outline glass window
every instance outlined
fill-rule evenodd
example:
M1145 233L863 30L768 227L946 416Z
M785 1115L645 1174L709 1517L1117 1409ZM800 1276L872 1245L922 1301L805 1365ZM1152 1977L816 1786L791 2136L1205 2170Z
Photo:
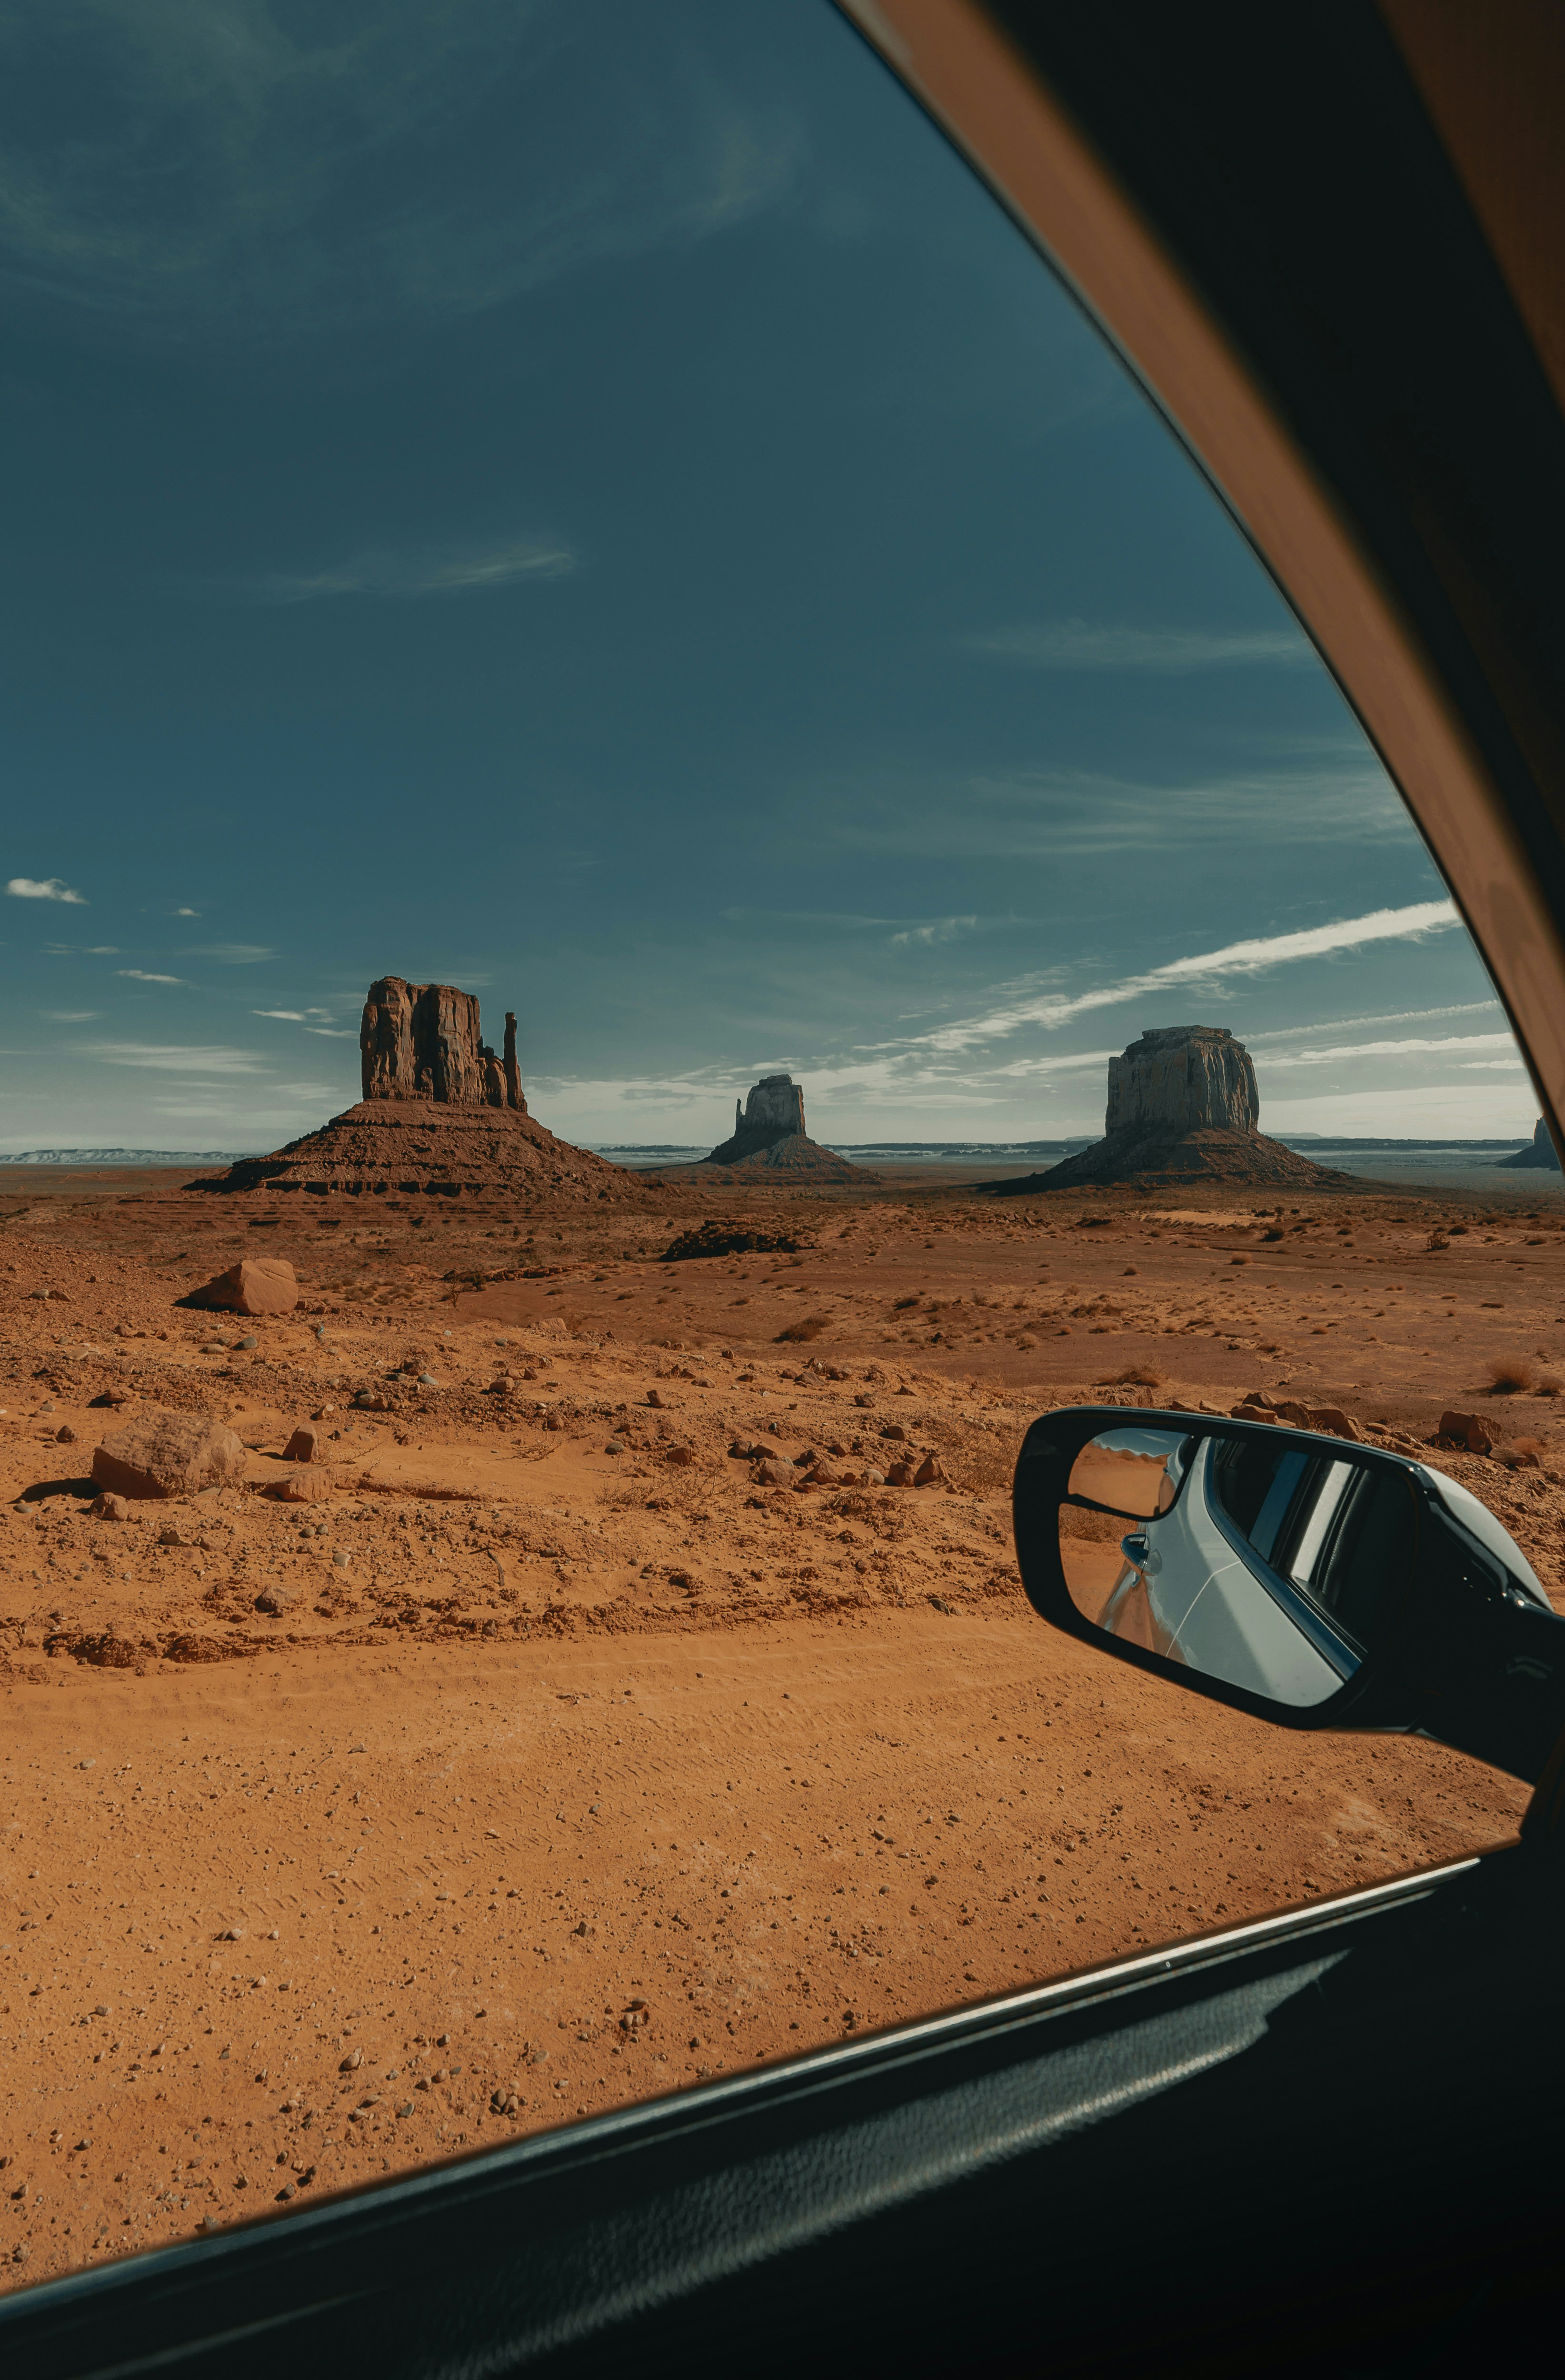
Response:
M1512 1828L1520 1789L1426 1744L1283 1740L1095 1658L1034 1619L1011 1563L1009 1482L1026 1424L1051 1402L1332 1408L1478 1483L1556 1582L1559 1174L1532 1167L1532 1096L1490 985L1378 762L1234 523L1037 256L840 18L802 0L281 5L105 11L26 0L6 18L5 771L0 1605L9 1867L0 1892L1 2033L14 2107L0 2273L31 2280L1473 1848ZM1375 1509L1296 1502L1259 1456L1230 1508L1352 1630ZM1519 1467L1434 1439L1453 1396ZM1085 1514L1086 1553L1112 1575L1122 1524Z

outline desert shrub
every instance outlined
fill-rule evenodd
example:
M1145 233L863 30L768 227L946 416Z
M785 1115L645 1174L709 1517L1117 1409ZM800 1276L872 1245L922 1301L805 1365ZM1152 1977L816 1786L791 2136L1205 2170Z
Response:
M917 1305L920 1302L920 1293L915 1293L897 1299L893 1302L893 1311L902 1311Z
M679 1234L663 1253L661 1261L676 1262L692 1258L775 1252L792 1254L814 1245L808 1234L768 1230L708 1220Z
M819 1336L827 1327L827 1317L813 1316L803 1318L789 1326L776 1334L776 1343L794 1343L811 1341Z
M1514 1354L1491 1359L1484 1367L1483 1377L1487 1387L1495 1393L1515 1393L1529 1390L1535 1386L1538 1368L1529 1356Z
M1544 1397L1556 1397L1565 1390L1565 1382L1556 1371L1545 1370L1538 1374L1534 1382L1534 1393Z
M1128 1366L1116 1374L1107 1385L1158 1387L1164 1385L1168 1376L1149 1364L1142 1363Z

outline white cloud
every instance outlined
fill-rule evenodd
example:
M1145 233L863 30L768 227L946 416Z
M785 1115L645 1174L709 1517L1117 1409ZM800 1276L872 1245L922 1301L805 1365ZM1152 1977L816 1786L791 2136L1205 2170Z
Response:
M1031 1026L1054 1030L1081 1014L1189 985L1192 990L1212 987L1229 978L1253 976L1276 966L1315 958L1388 940L1406 939L1453 929L1461 922L1453 905L1445 899L1388 909L1288 933L1245 940L1214 951L1172 961L1109 985L1077 994L1043 992L897 1042L876 1046L886 1050L920 1049L952 1056Z
M12 897L57 903L73 905L87 905L84 896L57 878L36 880L19 876L7 880L6 892Z
M287 605L346 595L399 599L459 594L495 589L524 579L549 579L570 574L578 566L573 553L558 540L535 539L463 550L367 551L328 567L309 574L275 574L251 583L245 591L260 601Z
M218 1076L250 1075L266 1072L266 1062L255 1053L218 1045L152 1045L120 1042L104 1044L81 1053L112 1065L165 1072Z
M115 971L120 978L146 983L176 985L184 980L171 975L148 972L135 967Z
M345 1038L357 1041L361 1036L354 1028L338 1028L316 1026L309 1026L305 1028L313 1034L327 1038Z
M184 955L209 958L229 965L252 965L275 956L273 947L229 942L205 946L189 946Z
M1288 1026L1247 1032L1243 1038L1248 1045L1283 1039L1293 1039L1314 1033L1409 1023L1425 1023L1499 1010L1498 1000L1491 999L1409 1011L1320 1019Z
M950 941L960 932L976 930L979 921L975 915L943 918L904 929L892 934L889 939L893 945L935 946Z
M1265 1062L1269 1068L1311 1066L1372 1058L1424 1056L1437 1053L1448 1061L1451 1052L1485 1048L1504 1050L1511 1053L1507 1060L1480 1062L1486 1063L1521 1063L1515 1053L1514 1038L1509 1031L1487 1034L1379 1040L1268 1053Z
M194 908L182 906L176 909L174 915L180 917L197 917L202 914Z
M1238 666L1296 666L1315 660L1312 647L1299 629L1240 630L1151 628L1099 624L1075 619L1023 622L968 635L961 640L967 649L1035 669L1067 671L1127 671L1176 674Z
M43 1011L39 1013L47 1021L63 1024L75 1025L95 1020L100 1012L69 1011L66 1012Z

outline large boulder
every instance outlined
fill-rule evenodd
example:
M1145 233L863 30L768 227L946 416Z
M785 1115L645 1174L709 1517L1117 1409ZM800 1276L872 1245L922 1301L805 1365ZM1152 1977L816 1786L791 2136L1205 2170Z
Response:
M292 1311L298 1303L299 1287L292 1265L282 1258L263 1257L244 1260L189 1295L186 1305L253 1316L277 1315Z
M206 1417L147 1407L128 1427L104 1440L94 1451L91 1476L103 1491L132 1499L166 1499L193 1493L214 1483L239 1477L245 1468L246 1451L236 1433Z

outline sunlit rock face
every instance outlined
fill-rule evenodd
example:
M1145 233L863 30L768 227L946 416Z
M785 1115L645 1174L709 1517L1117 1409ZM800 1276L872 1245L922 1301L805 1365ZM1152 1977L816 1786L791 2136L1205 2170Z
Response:
M386 978L371 984L361 1026L362 1100L416 1100L446 1105L501 1107L526 1114L516 1052L516 1020L507 1013L504 1060L482 1040L478 999L451 986L412 984L401 978Z
M781 1174L808 1175L817 1184L825 1181L868 1183L876 1178L813 1142L807 1133L801 1087L787 1074L765 1077L752 1087L744 1102L736 1101L735 1133L700 1162L769 1176Z
M801 1088L785 1073L764 1078L752 1087L743 1104L737 1100L734 1135L712 1153L713 1160L732 1163L771 1148L781 1140L795 1135L807 1136Z
M1257 1082L1250 1055L1226 1027L1191 1026L1151 1030L1109 1062L1105 1138L1044 1172L986 1185L984 1196L1018 1196L1094 1184L1146 1187L1201 1182L1265 1188L1351 1188L1354 1178L1318 1164L1259 1132Z
M1105 1135L1124 1132L1180 1134L1206 1126L1254 1134L1258 1126L1259 1103L1254 1071L1248 1052L1225 1027L1192 1026L1150 1030L1109 1063Z

